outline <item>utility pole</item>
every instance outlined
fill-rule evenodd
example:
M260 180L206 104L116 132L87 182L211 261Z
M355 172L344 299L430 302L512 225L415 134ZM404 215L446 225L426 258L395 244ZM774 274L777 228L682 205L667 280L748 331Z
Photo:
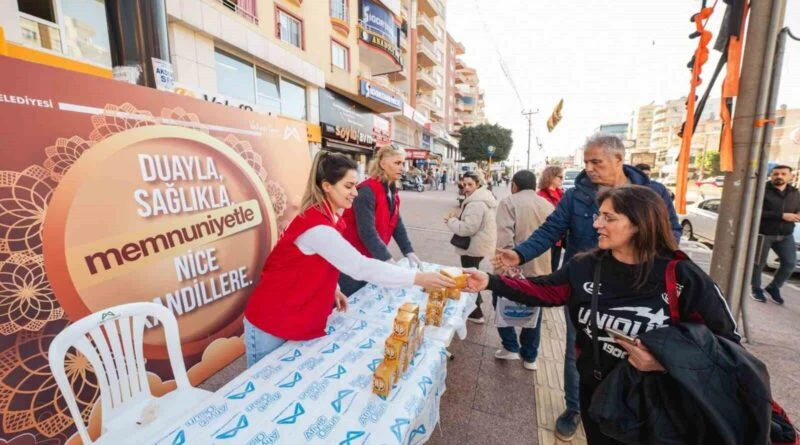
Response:
M540 111L537 109L535 110L522 110L522 115L527 119L528 123L528 139L527 154L527 158L526 169L530 169L530 156L531 144L532 122L532 115L536 114ZM538 143L538 136L537 141Z
M758 160L763 139L763 127L756 127L757 122L765 118L777 36L783 22L785 11L785 0L778 0L771 2L752 2L741 68L739 96L736 102L733 124L734 168L726 177L715 236L715 244L711 267L711 276L720 285L736 320L741 310L741 290L753 270L745 270L746 257L748 238L751 232L753 207L755 203Z

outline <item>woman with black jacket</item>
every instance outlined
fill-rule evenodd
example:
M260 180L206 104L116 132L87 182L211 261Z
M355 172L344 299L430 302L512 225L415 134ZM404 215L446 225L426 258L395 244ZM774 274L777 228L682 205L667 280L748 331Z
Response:
M532 306L568 306L571 319L576 329L577 366L581 376L580 399L582 420L589 445L621 443L604 435L587 414L593 392L605 376L622 360L628 360L637 370L645 372L664 372L664 368L638 339L633 345L614 338L607 330L619 331L630 337L671 324L665 274L668 263L676 257L677 246L671 232L666 206L657 194L648 188L640 186L625 186L601 192L599 215L594 215L594 225L599 235L599 248L577 256L552 275L522 279L491 275L478 271L469 271L468 289L473 292L488 289L515 301ZM675 273L679 300L680 319L703 323L713 332L738 343L740 339L735 322L719 289L710 277L689 260L677 262ZM592 306L597 314L596 323L591 323Z

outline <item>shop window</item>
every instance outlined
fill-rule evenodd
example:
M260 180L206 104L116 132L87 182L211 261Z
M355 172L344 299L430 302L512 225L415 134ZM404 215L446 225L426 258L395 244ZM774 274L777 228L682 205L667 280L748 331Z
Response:
M277 75L259 69L257 72L257 77L256 81L257 87L257 104L263 106L267 111L279 114L281 111L281 103L279 85L279 79Z
M301 120L306 120L306 92L305 87L282 78L280 80L281 110L283 115Z
M65 54L69 57L104 66L111 66L110 47L104 0L18 0L20 25L23 40L29 45Z
M277 21L276 25L277 33L277 37L281 40L301 49L303 48L302 21L283 10L279 8L276 8L276 13Z
M337 41L333 40L331 42L331 55L332 65L342 70L349 71L349 50L346 46L339 44Z
M229 54L216 50L215 54L217 81L218 91L222 94L251 103L256 103L254 77L254 69L253 65Z

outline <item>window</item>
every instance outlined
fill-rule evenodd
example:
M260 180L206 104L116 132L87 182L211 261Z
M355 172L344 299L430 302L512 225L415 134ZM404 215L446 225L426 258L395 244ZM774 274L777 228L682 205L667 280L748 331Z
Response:
M277 23L277 35L279 39L292 45L302 49L303 47L302 21L279 8L276 9Z
M304 87L293 82L281 78L280 81L281 106L282 114L291 117L301 120L306 120L306 91Z
M719 199L714 199L706 201L704 203L700 204L699 208L703 210L709 211L714 213L718 213L719 209L720 201Z
M331 42L331 60L332 65L342 70L349 71L349 52L348 48L340 44L337 41L333 40Z
M251 103L256 103L255 85L253 80L254 74L254 70L253 65L233 56L216 49L215 56L218 91L222 94Z
M346 3L347 0L330 0L330 17L347 22L348 20L348 15Z
M22 37L30 45L62 53L73 58L104 66L111 66L110 46L104 0L98 0L18 0L17 4L20 12L20 22ZM56 1L61 8L56 8Z
M306 120L306 92L305 87L262 69L256 67L251 63L217 49L215 53L217 72L218 93L252 104L258 104L258 111L280 114L302 120Z
M263 106L268 112L281 113L281 103L279 85L279 77L273 74L259 69L257 72L256 86L257 90L257 104Z

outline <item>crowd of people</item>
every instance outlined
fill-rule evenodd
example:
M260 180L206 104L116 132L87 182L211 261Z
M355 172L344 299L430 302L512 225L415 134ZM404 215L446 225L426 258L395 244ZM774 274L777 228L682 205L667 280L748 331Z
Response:
M638 168L625 165L623 142L616 136L598 133L588 138L583 148L584 168L570 190L562 190L563 170L557 166L546 167L538 179L532 171L520 170L511 179L511 194L499 202L488 187L494 179L478 172L467 172L457 179L465 197L458 211L448 214L443 222L453 235L451 243L469 277L468 290L478 293L477 307L467 318L475 323L485 323L481 291L491 291L493 306L502 298L533 307L564 306L567 329L564 370L565 410L556 421L556 437L570 441L582 422L589 444L658 443L767 443L770 425L769 383L762 365L739 345L741 338L722 293L710 277L677 249L682 232L669 191ZM307 340L324 335L325 321L333 309L347 310L347 297L369 282L388 287L453 287L452 279L436 273L422 271L400 214L401 199L396 184L403 173L404 152L386 146L376 153L367 179L358 184L356 164L344 155L322 152L315 157L301 209L271 253L245 311L245 339L248 367L288 340ZM525 369L535 370L542 322L539 310L532 325L498 327L502 347L494 355L499 360L521 360ZM800 199L792 215L765 212L765 216L776 219L777 234L767 242L778 250L788 228L781 223L800 222ZM393 238L412 268L396 266L387 246ZM737 396L710 394L697 387L701 376L707 384L735 392ZM773 173L772 185L784 196L788 193L781 173ZM426 182L445 184L449 178L445 169L437 176L428 170ZM711 349L722 359L692 369ZM477 270L484 258L491 264L492 274ZM781 275L766 290L770 293L781 286ZM649 418L680 406L680 412ZM745 438L744 442L729 442L731 436Z

